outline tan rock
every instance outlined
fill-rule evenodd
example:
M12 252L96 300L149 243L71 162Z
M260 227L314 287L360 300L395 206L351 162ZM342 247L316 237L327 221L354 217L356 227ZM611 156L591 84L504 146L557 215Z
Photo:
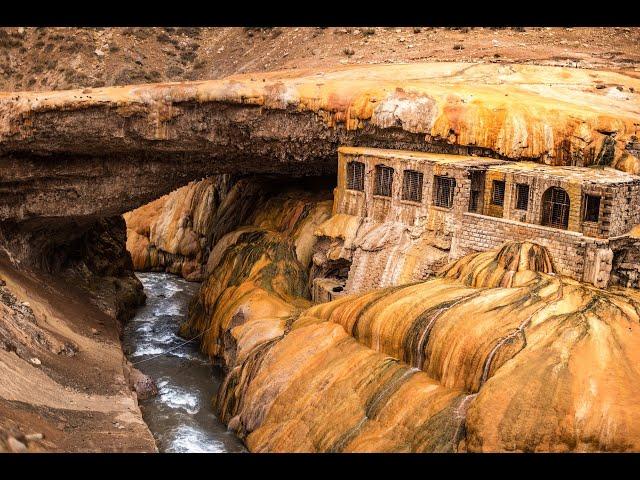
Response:
M27 452L27 447L25 444L18 440L14 437L10 436L7 440L7 443L10 451L14 453L22 453Z
M509 244L497 250L466 256L447 268L440 279L383 289L360 295L348 296L296 313L290 330L282 335L277 327L280 320L258 315L248 316L241 329L225 322L217 335L226 336L225 330L231 328L235 351L243 351L242 356L226 356L231 373L218 396L219 416L245 437L249 450L262 452L369 451L401 452L471 451L640 451L640 412L636 407L640 372L627 366L640 363L639 305L631 291L623 293L609 292L554 274L551 260L545 248L525 242ZM218 296L214 319L233 306L241 296ZM197 319L199 328L206 328L207 317Z

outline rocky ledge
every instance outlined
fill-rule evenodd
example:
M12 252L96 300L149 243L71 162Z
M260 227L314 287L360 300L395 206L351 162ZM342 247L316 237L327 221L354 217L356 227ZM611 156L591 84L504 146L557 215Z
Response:
M236 75L219 80L141 85L51 92L0 93L0 164L4 174L0 184L0 220L22 221L39 217L55 217L62 211L76 217L116 215L129 211L193 180L219 173L325 174L334 172L338 145L356 145L454 153L473 153L511 159L531 159L549 164L570 165L610 164L627 171L639 172L638 133L640 122L640 80L631 75L602 71L522 65L427 63L423 64L347 67L318 71L303 70Z

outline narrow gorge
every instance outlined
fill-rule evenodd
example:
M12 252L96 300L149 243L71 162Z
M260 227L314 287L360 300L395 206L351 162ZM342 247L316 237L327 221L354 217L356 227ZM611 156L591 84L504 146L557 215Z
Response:
M633 74L558 67L440 62L241 74L217 80L0 94L0 428L0 451L247 452L640 452L640 271L638 229L640 222L640 80Z

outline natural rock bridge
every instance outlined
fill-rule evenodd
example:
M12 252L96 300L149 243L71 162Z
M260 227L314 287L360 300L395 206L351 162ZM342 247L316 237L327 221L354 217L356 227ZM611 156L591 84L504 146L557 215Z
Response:
M77 234L98 218L121 214L196 179L219 173L264 173L294 175L315 175L335 172L338 145L360 145L453 153L468 153L510 159L529 159L560 165L608 164L633 173L640 171L638 133L640 126L640 79L620 73L522 65L436 63L342 68L321 72L299 70L232 76L222 80L143 85L51 92L0 93L0 221L6 242L18 231L41 231L51 240L58 229L60 240Z

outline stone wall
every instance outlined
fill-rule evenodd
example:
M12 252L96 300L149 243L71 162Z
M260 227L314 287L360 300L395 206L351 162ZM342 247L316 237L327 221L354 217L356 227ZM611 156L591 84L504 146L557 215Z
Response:
M623 235L630 231L634 226L640 224L640 208L637 207L640 205L640 185L636 184L630 185L620 185L617 191L612 190L608 193L608 197L603 198L604 202L604 208L611 207L609 236L618 236Z
M567 192L570 202L568 218L568 230L582 233L587 236L601 238L618 235L628 232L632 226L640 222L640 211L636 212L628 207L640 204L639 184L615 184L581 183L550 176L533 176L525 170L520 173L496 171L487 171L484 193L484 209L479 210L489 216L540 225L542 221L543 195L550 187L559 187ZM588 222L583 220L584 198L585 193L601 197L599 216L598 222ZM529 184L528 206L527 211L516 209L516 184ZM491 204L493 180L505 181L506 185L503 207Z
M392 222L399 222L409 226L418 225L441 235L450 236L457 230L460 215L468 209L470 188L471 181L467 170L455 164L442 164L426 162L416 159L380 157L370 154L360 156L340 153L338 169L338 182L334 194L334 214L339 213L369 218L379 223ZM444 176L456 179L452 208L446 208L434 205L433 199L434 193L435 176ZM415 202L402 199L403 173L406 169L421 172L423 176L422 202ZM391 197L385 197L374 194L376 165L383 165L395 169ZM348 162L353 160L365 163L365 172L364 191L346 190L346 167Z
M494 248L507 241L532 241L548 247L561 274L602 287L608 286L614 256L607 239L625 234L640 221L640 177L623 174L612 169L541 166L532 162L513 163L496 159L464 156L432 155L416 152L361 148L343 147L339 150L338 183L335 193L334 213L347 214L369 219L379 224L398 223L409 227L405 235L425 238L450 245L449 259L455 259L472 251L483 251ZM397 276L389 270L385 254L376 250L367 253L367 272L350 272L363 277L347 281L347 291L353 289L354 280L359 285L376 284L381 287L393 283ZM562 188L568 195L567 229L541 226L545 192L554 187ZM444 176L455 179L453 202L449 209L434 205L435 176ZM420 203L402 199L403 178L407 169L423 173L423 183ZM389 198L374 194L377 164L393 168L393 182ZM347 190L347 164L351 161L362 162L365 166L364 191ZM585 221L585 195L592 195L601 198L597 221ZM528 184L529 190L526 209L517 209L517 184ZM505 182L502 206L492 203L494 181ZM473 190L480 192L475 213L469 213L473 182ZM361 252L355 252L354 262L366 263ZM400 266L405 259L401 256L395 260Z
M463 213L460 228L452 243L450 254L450 259L456 259L474 251L485 251L496 247L509 240L518 241L528 240L547 247L551 253L557 272L579 280L583 280L604 287L608 283L611 267L611 257L608 241L588 238L579 233L535 225L526 224L511 220L488 217L472 213Z

